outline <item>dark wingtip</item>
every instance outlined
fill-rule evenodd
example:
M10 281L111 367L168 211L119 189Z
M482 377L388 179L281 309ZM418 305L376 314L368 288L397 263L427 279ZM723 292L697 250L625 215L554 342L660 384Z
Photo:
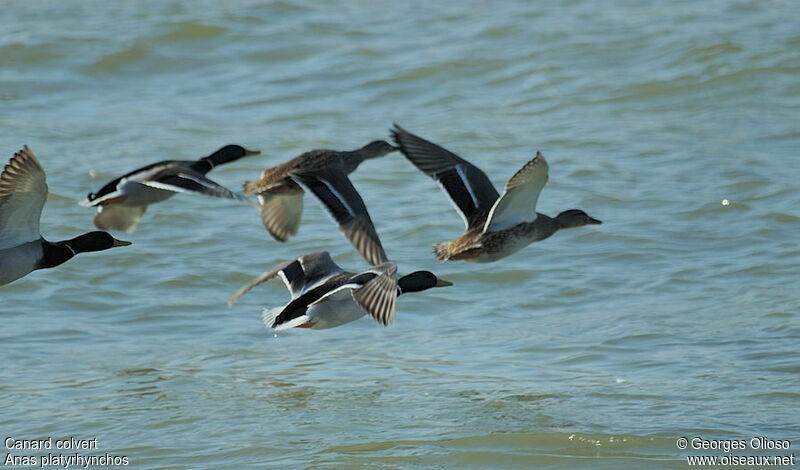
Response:
M394 128L390 129L390 134L395 144L395 148L398 150L402 150L401 134L407 134L408 132L398 124L395 121L393 124Z

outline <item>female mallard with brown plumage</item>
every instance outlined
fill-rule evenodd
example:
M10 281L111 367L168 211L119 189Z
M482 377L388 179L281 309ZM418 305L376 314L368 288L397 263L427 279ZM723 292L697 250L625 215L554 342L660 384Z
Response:
M284 241L297 233L302 213L304 189L314 194L338 224L341 230L365 259L372 265L384 263L387 259L379 240L369 214L361 197L353 186L348 177L364 160L381 157L397 149L385 141L374 141L355 151L312 150L274 167L264 170L260 179L246 182L244 186L245 194L257 194L261 209L261 220L268 231L277 241Z
M392 134L401 151L413 165L439 183L455 205L465 222L466 229L464 234L454 240L437 244L433 247L437 258L441 260L463 260L473 262L492 262L510 255L532 243L549 237L558 230L592 224L601 224L600 220L594 219L581 210L573 209L562 212L555 218L536 212L537 199L548 178L548 166L544 156L539 153L522 167L507 183L501 196L497 191L485 173L467 161L439 146L415 135L396 125Z

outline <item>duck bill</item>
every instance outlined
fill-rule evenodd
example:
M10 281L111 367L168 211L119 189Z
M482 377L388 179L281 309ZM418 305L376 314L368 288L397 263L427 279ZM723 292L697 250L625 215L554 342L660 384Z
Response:
M257 155L261 154L261 151L259 150L253 150L245 149L245 155L248 156Z
M434 287L441 287L452 286L453 284L452 282L439 278L437 278L437 282Z
M112 247L127 246L132 244L132 242L115 239L114 240L112 246Z
M588 224L597 225L598 225L602 224L602 221L590 217L589 220Z

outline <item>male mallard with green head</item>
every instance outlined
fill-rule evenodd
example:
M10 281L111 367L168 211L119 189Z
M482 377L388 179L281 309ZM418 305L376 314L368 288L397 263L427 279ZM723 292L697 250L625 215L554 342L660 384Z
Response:
M226 145L208 156L197 160L166 160L150 164L127 173L109 182L96 192L90 193L80 204L87 207L96 207L97 211L94 220L95 226L105 230L120 230L128 232L134 231L149 205L166 200L179 193L201 194L216 197L240 200L244 199L241 195L237 194L204 176L215 167L247 156L260 154L258 150L250 150L238 145Z
M284 306L264 310L262 317L266 327L278 330L296 328L326 329L346 324L368 314L385 327L394 321L396 296L406 293L423 291L432 288L453 285L428 271L417 271L396 279L396 265L388 262L359 273L346 272L333 261L327 252L309 254L281 264L259 276L235 293L227 302L230 306L251 289L278 276L283 280L291 295L291 300Z
M45 240L40 233L40 218L48 193L45 172L29 147L25 146L15 154L0 174L0 286L13 282L35 270L56 267L71 259L78 254L106 250L114 247L131 245L132 243L116 239L106 232L96 231L85 233L72 239L53 242Z

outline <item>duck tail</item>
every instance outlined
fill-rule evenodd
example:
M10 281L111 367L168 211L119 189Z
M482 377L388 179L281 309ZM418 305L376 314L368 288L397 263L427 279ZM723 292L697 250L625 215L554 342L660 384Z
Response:
M262 320L266 327L278 331L297 327L305 324L311 320L309 316L304 314L288 320L281 316L286 306L282 307L279 307L264 309L262 313Z
M448 248L448 243L438 243L433 246L433 251L437 259L441 261L448 261L451 257Z
M274 308L264 309L262 313L262 318L263 322L267 328L274 329L278 329L279 325L275 324L278 317L281 313L284 307L276 307Z
M243 192L249 195L253 194L257 194L261 192L260 184L260 180L248 180L243 185Z

